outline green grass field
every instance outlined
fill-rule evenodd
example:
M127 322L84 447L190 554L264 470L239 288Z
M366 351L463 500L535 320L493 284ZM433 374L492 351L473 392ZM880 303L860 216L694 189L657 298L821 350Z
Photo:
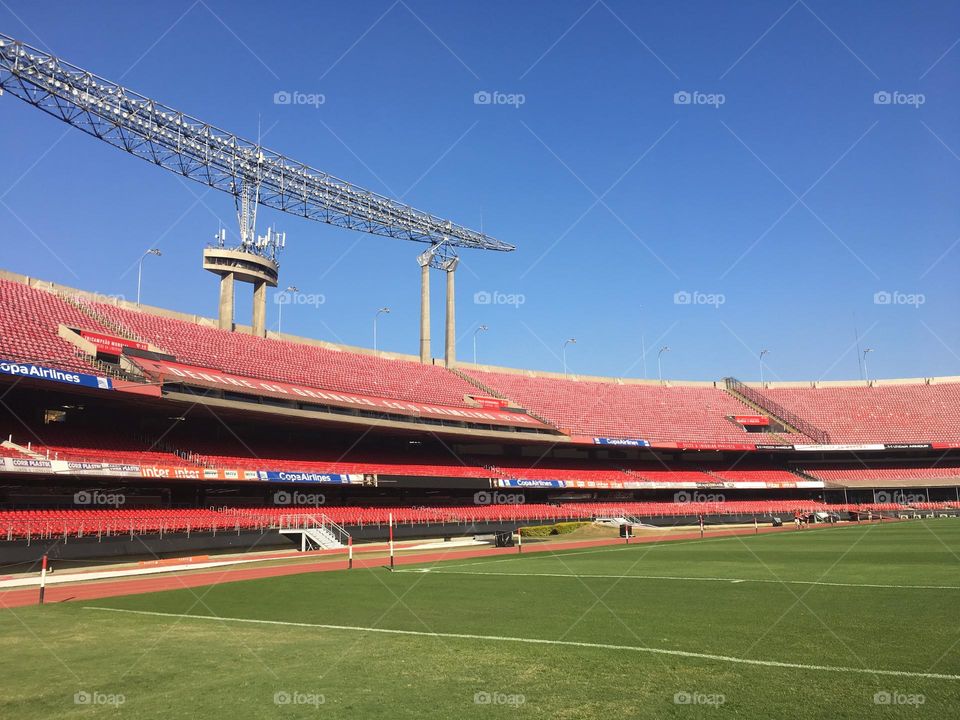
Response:
M681 718L713 717L776 718L957 717L960 700L960 523L952 519L759 535L453 561L425 566L318 573L127 597L0 612L3 661L0 718L86 717L187 718Z

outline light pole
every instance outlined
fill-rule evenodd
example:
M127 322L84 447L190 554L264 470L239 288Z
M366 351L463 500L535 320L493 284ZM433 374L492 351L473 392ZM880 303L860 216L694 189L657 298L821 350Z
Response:
M763 387L764 379L763 370L764 372L764 367L763 358L765 355L770 353L770 349L762 349L759 355L760 367L760 381L761 387Z
M659 349L658 354L658 375L659 381L662 385L662 368L661 357L664 352L669 352L670 348L668 346L664 346Z
M381 314L390 314L391 311L389 307L380 307L376 313L373 322L373 348L376 353L378 349L378 340L377 325L378 319Z
M477 363L477 334L480 332L484 332L488 330L488 326L481 324L474 330L473 337L473 362L475 366Z
M565 340L562 346L562 358L563 372L565 376L567 374L566 351L566 347L570 344L576 344L577 342L575 338L570 338Z
M141 301L141 289L142 271L143 261L148 255L161 256L162 254L160 250L155 248L153 248L146 251L141 257L139 261L137 288L137 298L136 303L138 307L140 307Z
M641 348L642 356L643 374L643 378L646 379L647 377L646 350L645 352L645 333L644 335L642 320L641 322ZM638 312L642 310L644 306L640 305L638 308Z
M865 380L869 383L869 375L867 367L867 354L872 352L875 350L872 348L867 348L863 350L863 361Z
M282 333L282 306L287 303L282 301L278 303L278 334ZM299 289L295 286L290 285L285 289L284 294L290 293L291 297L291 301L294 294L299 293Z

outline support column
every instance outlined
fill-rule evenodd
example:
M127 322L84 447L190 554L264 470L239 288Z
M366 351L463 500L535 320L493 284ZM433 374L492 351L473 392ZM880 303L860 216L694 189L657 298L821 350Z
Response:
M456 360L455 355L455 275L456 264L446 271L446 316L445 339L445 361L446 367L451 368L455 365Z
M255 336L262 337L266 337L266 305L267 283L264 281L258 281L254 283L253 307L252 330Z
M234 298L234 283L235 279L233 273L226 273L221 275L220 292L218 315L218 329L231 331L233 328Z
M421 265L421 290L420 294L421 298L420 323L420 362L428 365L431 361L430 305L429 268L429 263Z

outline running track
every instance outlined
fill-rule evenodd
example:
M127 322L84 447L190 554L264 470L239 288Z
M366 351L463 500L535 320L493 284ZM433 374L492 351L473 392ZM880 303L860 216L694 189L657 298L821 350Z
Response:
M207 572L191 572L145 577L133 577L127 580L91 581L47 586L44 602L55 603L201 587L225 583L314 572L347 570L347 562L345 558L321 562L306 562L270 567L229 567ZM395 565L405 565L515 554L519 553L516 548L451 549L446 551L397 555ZM524 554L625 544L622 539L603 539L598 540L528 544L523 547ZM0 593L0 608L12 608L38 604L38 588L14 588ZM688 532L632 538L630 544L656 543L700 538L699 530ZM382 568L389 562L381 550L373 557L354 557L354 568ZM705 538L755 534L753 527L708 531L704 534ZM791 526L759 528L758 533L796 531Z

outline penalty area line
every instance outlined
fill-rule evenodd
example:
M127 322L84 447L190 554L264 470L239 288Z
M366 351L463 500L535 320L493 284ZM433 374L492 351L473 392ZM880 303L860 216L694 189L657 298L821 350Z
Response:
M770 660L754 659L706 653L652 647L506 636L420 631L370 627L242 618L195 615L92 606L85 606L83 610L127 614L180 620L186 619L270 626L305 628L352 632L373 633L402 636L425 637L578 648L652 654L754 666L852 674L861 674L959 681L960 675L938 673L809 664Z
M400 573L428 573L434 575L462 575L508 577L534 577L586 579L645 580L661 581L722 582L734 584L745 583L757 583L779 585L783 584L859 588L919 590L960 590L960 586L918 585L908 585L815 581L699 576L618 575L614 574L588 574L511 572L451 570L433 567L429 568L402 569L394 571Z

